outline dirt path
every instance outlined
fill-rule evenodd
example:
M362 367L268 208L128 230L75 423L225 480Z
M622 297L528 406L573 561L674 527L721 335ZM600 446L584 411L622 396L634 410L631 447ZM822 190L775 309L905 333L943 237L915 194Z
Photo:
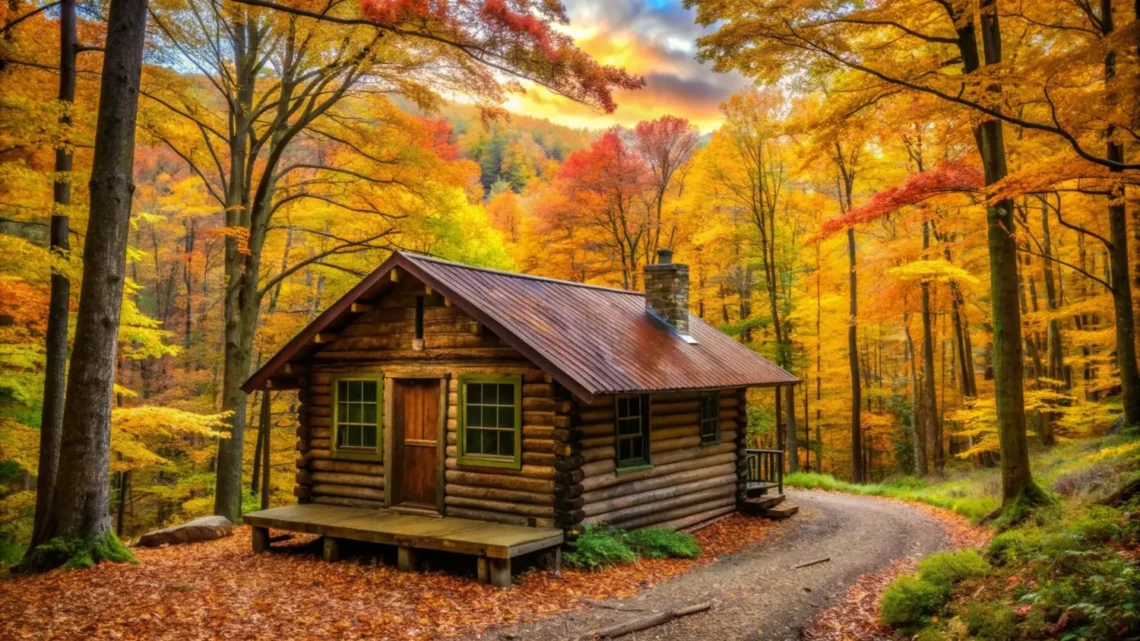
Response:
M851 584L862 574L881 570L897 558L926 555L945 547L948 540L938 521L901 503L834 493L789 491L789 499L802 507L799 515L780 525L773 538L742 553L732 555L653 588L633 598L560 614L532 623L490 629L470 639L515 639L533 641L572 639L610 625L699 602L712 600L713 610L627 636L622 640L643 641L654 639L779 641L801 639L801 631L820 611L840 601ZM793 566L826 557L831 561L800 569Z

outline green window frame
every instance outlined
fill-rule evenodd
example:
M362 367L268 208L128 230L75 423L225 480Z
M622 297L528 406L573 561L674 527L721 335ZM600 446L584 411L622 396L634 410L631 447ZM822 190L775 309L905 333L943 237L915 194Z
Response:
M650 397L647 393L637 395L620 395L615 397L615 466L618 471L641 469L651 466L650 445Z
M720 442L719 407L720 403L719 392L703 393L700 398L700 441L702 445L716 444Z
M384 389L382 374L336 376L332 380L333 411L331 451L334 458L361 460L381 460L383 455Z
M522 464L521 451L522 377L517 375L461 375L458 380L459 384L458 463L466 465L520 469Z

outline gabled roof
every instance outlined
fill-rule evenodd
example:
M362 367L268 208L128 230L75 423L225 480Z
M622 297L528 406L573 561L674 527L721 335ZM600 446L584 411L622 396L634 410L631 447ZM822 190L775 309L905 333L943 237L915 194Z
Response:
M246 392L263 388L270 377L279 377L287 363L305 358L318 348L314 338L348 312L352 304L380 293L390 270L399 268L445 297L454 306L480 322L581 399L588 400L598 394L767 386L799 383L799 379L692 314L689 333L696 343L689 343L669 325L646 311L644 296L640 293L473 267L416 254L397 252L297 335L242 386Z

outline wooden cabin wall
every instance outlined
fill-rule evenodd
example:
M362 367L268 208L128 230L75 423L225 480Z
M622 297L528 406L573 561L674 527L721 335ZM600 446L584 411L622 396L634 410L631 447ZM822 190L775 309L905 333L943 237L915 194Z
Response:
M410 279L399 283L392 291L343 329L331 343L314 354L300 391L295 495L299 501L372 508L385 507L385 472L383 463L332 459L332 379L335 374L386 373L447 377L447 428L447 473L439 482L445 485L446 512L451 515L526 524L533 517L536 525L553 523L553 489L554 429L557 414L550 380L514 349L504 345L499 338L458 309L446 305L442 296L429 294L421 283ZM469 373L523 375L523 467L522 471L455 466L458 376ZM414 325L416 296L424 296L424 349L416 350Z
M720 440L717 444L701 445L699 433L699 393L651 394L650 447L652 468L622 473L615 470L615 417L614 396L600 397L588 405L579 405L574 419L581 433L583 523L612 525L626 529L654 526L681 529L735 511L740 484L741 436L746 423L744 390L722 390L720 397Z

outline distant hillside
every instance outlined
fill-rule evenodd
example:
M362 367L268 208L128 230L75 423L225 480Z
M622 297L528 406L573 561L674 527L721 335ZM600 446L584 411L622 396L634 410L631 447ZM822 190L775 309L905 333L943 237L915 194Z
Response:
M490 121L484 121L483 115L476 106L458 103L447 103L435 114L426 114L407 101L396 100L396 104L410 113L425 116L441 117L452 126L461 155L479 164L485 193L489 195L509 188L519 193L533 177L548 177L569 154L590 144L600 135L600 131L573 128L553 123L548 120L513 113Z

